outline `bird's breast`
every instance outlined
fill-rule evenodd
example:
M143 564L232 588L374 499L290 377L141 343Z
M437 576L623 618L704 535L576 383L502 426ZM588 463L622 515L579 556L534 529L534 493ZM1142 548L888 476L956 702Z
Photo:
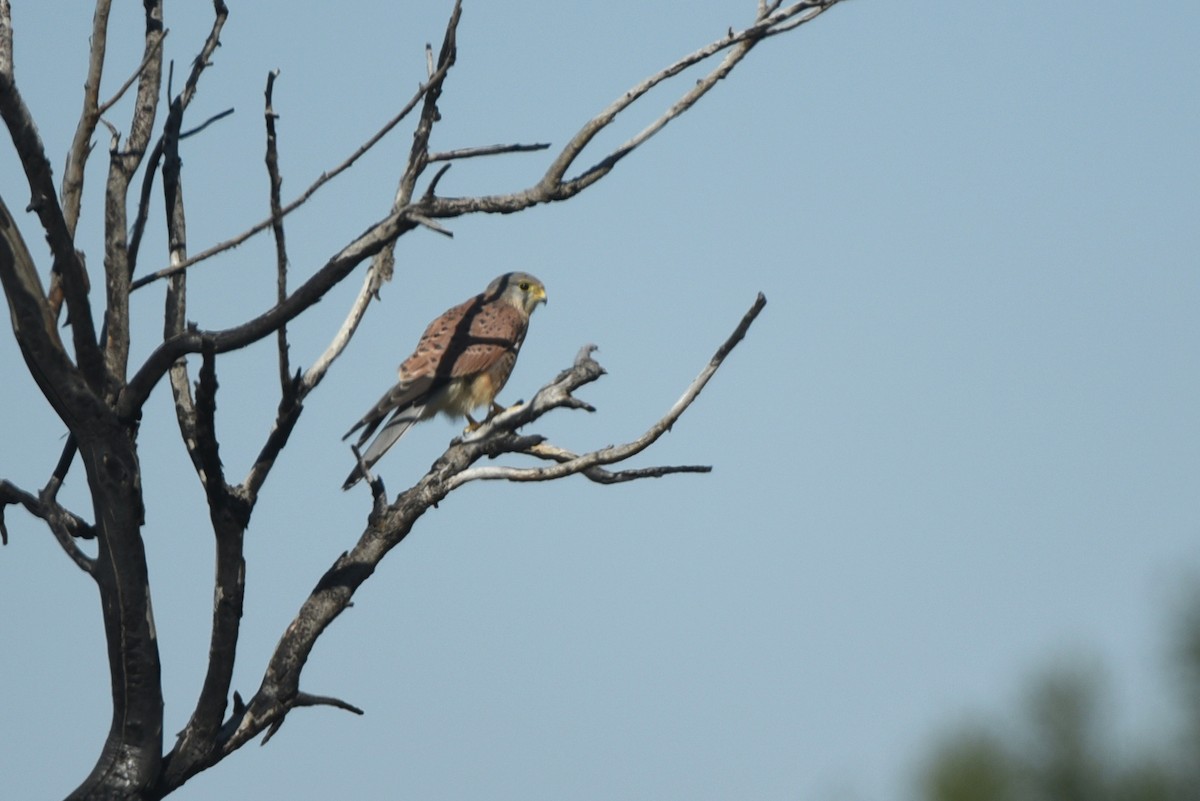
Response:
M489 369L473 375L453 379L446 385L437 410L452 416L463 416L478 408L489 406L503 387L512 370L515 359L507 354Z

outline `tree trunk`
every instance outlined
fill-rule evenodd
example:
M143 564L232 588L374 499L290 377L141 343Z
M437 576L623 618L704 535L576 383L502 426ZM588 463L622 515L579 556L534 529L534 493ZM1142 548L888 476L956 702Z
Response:
M114 419L93 422L76 433L92 496L99 544L95 576L100 591L112 685L113 715L110 730L97 763L88 778L68 797L72 801L99 799L139 799L156 780L160 769L163 737L163 702L160 678L161 669L153 617L145 553L140 531L144 519L138 460L131 427L122 426Z

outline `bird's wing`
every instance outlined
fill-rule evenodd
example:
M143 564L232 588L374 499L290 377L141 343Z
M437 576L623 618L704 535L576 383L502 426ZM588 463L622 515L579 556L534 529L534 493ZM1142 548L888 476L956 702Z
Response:
M367 448L361 455L362 461L368 469L373 466L413 424L422 418L425 408L423 404L410 405L397 409ZM361 467L356 465L343 484L343 490L348 490L364 477ZM359 441L358 446L370 436L369 432ZM378 425L377 421L370 426L370 432Z
M440 386L450 379L473 376L488 371L507 353L519 348L528 326L528 318L519 309L508 303L488 299L483 295L479 295L441 314L427 327L412 355L400 365L401 379L433 378L431 389Z
M360 429L363 429L356 443L359 448L369 439L379 425L389 414L406 410L421 404L435 383L432 377L425 376L408 379L403 378L386 392L372 408L343 436L343 441Z
M476 375L489 371L508 354L518 350L524 338L528 325L528 318L517 308L507 303L482 303L470 318L464 335L454 343L456 353L448 375L455 378Z
M480 298L476 297L446 311L428 325L413 352L399 367L399 381L344 435L343 440L358 430L363 429L356 444L361 447L385 418L390 414L421 402L451 374L451 343L457 331L467 331L470 325L469 314L480 305Z

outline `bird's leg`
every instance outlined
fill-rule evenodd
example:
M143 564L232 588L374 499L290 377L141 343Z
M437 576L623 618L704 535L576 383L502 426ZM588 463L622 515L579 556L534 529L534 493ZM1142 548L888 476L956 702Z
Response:
M523 405L520 401L511 407L505 407L497 403L493 400L486 416L482 421L477 421L468 413L463 413L469 423L463 433L473 432L498 415L511 409Z

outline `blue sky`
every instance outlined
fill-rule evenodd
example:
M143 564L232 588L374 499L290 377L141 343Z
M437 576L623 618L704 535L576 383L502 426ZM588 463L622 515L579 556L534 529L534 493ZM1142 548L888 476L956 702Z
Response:
M1081 654L1101 662L1115 699L1114 738L1148 748L1169 721L1168 614L1198 576L1200 519L1200 147L1200 8L1188 3L920 4L854 0L759 48L706 99L576 200L511 216L451 220L454 240L419 231L399 242L396 278L315 395L259 503L247 539L247 606L235 687L252 694L278 637L324 569L359 536L370 504L365 490L339 491L352 458L339 437L389 384L427 320L511 268L536 273L548 288L503 401L529 397L590 341L610 374L581 393L599 412L554 415L535 429L576 451L636 437L671 405L761 290L769 307L693 408L639 464L711 462L713 473L606 488L575 480L535 486L468 485L423 519L321 640L305 672L305 690L347 698L368 714L299 709L266 747L249 746L172 797L332 798L813 799L880 801L909 797L915 768L932 738L967 715L999 713L1021 699L1023 677L1055 660ZM236 5L191 113L193 123L231 106L237 113L187 142L183 153L190 250L224 239L267 214L261 95L268 69L282 70L275 94L286 198L348 154L411 95L424 73L423 43L440 41L450 2L344 3L333 16L264 1ZM755 3L709 0L678 9L620 0L607 4L467 3L434 148L543 140L558 145L632 83L753 17ZM108 727L108 679L96 592L35 520L9 510L10 544L0 552L0 717L11 730L0 753L0 780L13 798L61 798L90 770ZM211 541L200 490L176 432L168 391L156 391L141 431L150 566L163 663L168 736L183 726L203 676L211 598ZM80 105L90 14L63 0L15 5L17 76L59 171ZM292 274L297 282L388 209L410 140L403 129L287 221ZM53 468L63 434L7 337L0 339L0 406L12 424L0 435L0 477L36 489ZM267 343L219 361L221 454L230 476L244 477L274 415L274 346ZM192 274L189 318L219 328L268 308L275 292L272 242L261 237ZM456 164L440 185L448 195L511 191L536 181L551 156L529 153ZM441 419L415 429L378 467L392 493L416 479L459 429ZM355 276L291 329L293 364L307 366L325 348L360 283ZM182 74L208 31L207 3L167 6L168 50ZM118 3L105 95L137 66L138 3ZM106 140L94 151L78 244L100 274L100 205ZM135 357L148 354L160 329L161 288L137 294ZM690 73L596 145L627 139L688 85ZM27 192L10 146L0 156L0 192L16 212ZM166 265L161 225L143 248L143 269ZM78 475L62 497L90 517ZM127 130L128 101L109 116ZM31 219L25 237L45 257Z

